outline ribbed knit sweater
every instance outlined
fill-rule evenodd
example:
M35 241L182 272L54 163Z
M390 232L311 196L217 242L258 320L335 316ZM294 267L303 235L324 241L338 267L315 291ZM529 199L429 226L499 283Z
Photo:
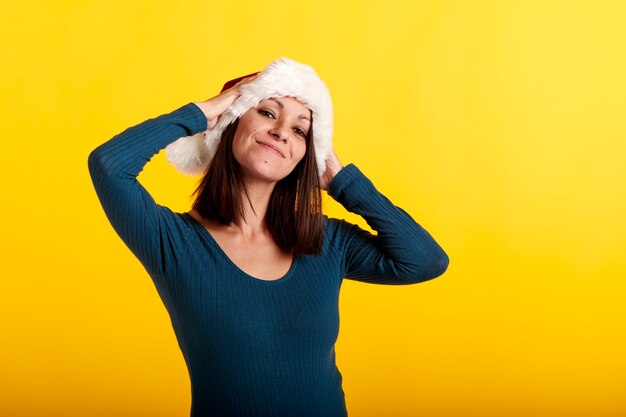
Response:
M393 205L353 163L343 167L329 184L328 193L349 211L361 215L376 233L371 233L342 219L323 217L323 247L321 255L296 255L289 271L278 280L263 280L248 275L232 262L204 226L187 213L179 213L157 203L137 179L144 166L155 154L180 137L188 136L207 130L207 119L197 105L189 103L171 112L145 121L122 132L96 148L89 154L88 167L97 195L112 227L148 272L168 312L190 375L192 394L191 416L302 417L347 416L341 373L336 366L334 346L339 332L338 298L343 278L378 284L412 284L434 278L444 273L448 265L448 257L434 239L403 210Z

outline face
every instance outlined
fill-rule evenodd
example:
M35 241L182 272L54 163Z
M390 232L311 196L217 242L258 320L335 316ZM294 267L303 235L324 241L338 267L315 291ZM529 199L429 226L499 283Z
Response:
M263 100L255 107L249 110L240 118L233 140L233 153L235 158L239 163L243 171L244 177L262 179L274 182L281 180L289 174L304 157L306 150L306 138L311 126L311 111L299 101L292 97L280 97Z

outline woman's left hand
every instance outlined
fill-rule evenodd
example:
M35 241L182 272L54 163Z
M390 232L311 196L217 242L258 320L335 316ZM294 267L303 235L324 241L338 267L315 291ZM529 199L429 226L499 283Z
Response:
M336 154L333 148L331 152L326 161L326 168L323 174L320 178L320 189L328 191L328 186L334 177L343 167Z

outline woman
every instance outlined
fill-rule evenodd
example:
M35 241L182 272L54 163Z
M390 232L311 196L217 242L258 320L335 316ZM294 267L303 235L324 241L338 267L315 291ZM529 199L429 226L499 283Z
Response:
M282 57L258 74L228 83L219 95L203 102L194 102L128 129L96 148L89 156L89 170L100 201L112 226L149 273L169 314L190 374L192 393L191 416L347 416L341 374L335 364L335 342L339 331L338 296L343 278L378 284L412 284L435 278L446 271L449 258L433 238L406 213L384 197L353 163L342 166L332 148L332 106L325 86L310 67ZM136 179L145 164L162 148L180 172L204 174L192 210L180 214L156 203ZM361 215L378 234L374 235L343 220L321 215L320 188L350 211Z

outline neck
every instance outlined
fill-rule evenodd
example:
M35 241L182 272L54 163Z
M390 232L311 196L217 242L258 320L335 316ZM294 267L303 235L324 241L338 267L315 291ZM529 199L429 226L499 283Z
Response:
M257 235L266 233L267 229L265 225L265 220L270 198L275 186L276 182L268 182L263 180L246 178L245 185L248 192L249 201L245 194L241 196L244 206L244 218L238 223L231 226L238 229L244 238L253 238Z

